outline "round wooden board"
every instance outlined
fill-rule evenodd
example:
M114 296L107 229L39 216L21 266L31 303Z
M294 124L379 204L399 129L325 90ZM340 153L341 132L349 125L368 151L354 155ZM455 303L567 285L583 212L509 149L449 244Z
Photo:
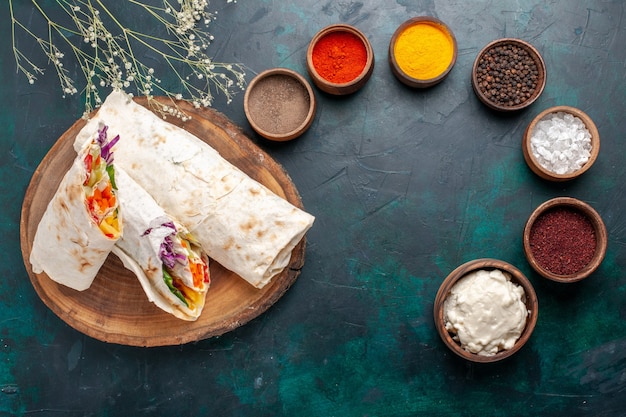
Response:
M35 232L47 205L76 156L73 147L74 138L85 124L85 120L79 120L62 135L44 158L32 177L23 202L20 227L21 248L25 266L35 290L43 302L63 320L78 331L102 341L126 345L151 347L182 344L223 334L244 324L263 313L285 293L297 278L304 262L305 238L293 249L289 266L262 289L256 289L237 275L212 260L210 267L212 280L203 312L197 321L191 322L180 320L158 308L148 300L134 274L125 268L115 255L110 254L90 288L81 293L52 281L45 273L33 274L29 259ZM224 158L295 206L303 208L298 191L283 168L248 138L225 116L211 109L198 109L183 101L176 103L192 118L185 122L171 117L168 121L192 133L216 149ZM136 102L149 108L146 98L135 98ZM159 97L154 100L172 104L167 98Z

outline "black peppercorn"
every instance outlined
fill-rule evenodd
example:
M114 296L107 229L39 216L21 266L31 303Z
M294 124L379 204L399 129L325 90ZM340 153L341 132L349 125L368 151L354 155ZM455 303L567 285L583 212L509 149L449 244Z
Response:
M477 88L497 105L506 106L515 106L527 101L538 86L539 74L537 65L526 49L510 44L505 44L490 48L483 53L477 66Z

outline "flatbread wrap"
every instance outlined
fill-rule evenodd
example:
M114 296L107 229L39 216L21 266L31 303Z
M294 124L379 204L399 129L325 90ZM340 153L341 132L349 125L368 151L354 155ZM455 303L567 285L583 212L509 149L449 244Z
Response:
M116 152L116 162L171 215L185 225L198 240L211 259L237 274L256 288L262 288L288 265L293 248L299 243L313 223L314 217L293 205L250 177L226 160L214 149L192 134L163 120L119 91L114 91L106 99L95 115L77 136L75 146L82 141L92 125L107 122L111 130L125 138Z
M105 125L91 125L77 148L77 155L72 165L62 179L55 194L49 203L37 227L29 260L35 273L45 272L52 280L79 291L89 288L102 265L120 236L122 228L121 216L115 181L115 170L113 162L113 148L119 140L119 135L110 140Z
M116 182L119 192L120 207L124 214L125 225L124 236L117 241L113 251L122 261L125 267L136 275L149 300L163 310L181 319L191 321L196 320L200 315L205 303L206 294L210 284L210 275L208 265L209 260L196 241L186 229L165 213L152 197L121 169L117 167Z

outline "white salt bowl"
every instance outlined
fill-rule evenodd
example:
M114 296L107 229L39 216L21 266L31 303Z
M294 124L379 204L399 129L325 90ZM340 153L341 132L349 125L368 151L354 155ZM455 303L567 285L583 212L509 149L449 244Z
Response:
M600 138L598 130L590 117L582 111L576 108L568 106L556 106L547 109L538 114L529 124L524 134L522 145L525 161L533 172L544 179L557 182L566 181L573 179L581 175L591 167L597 158L600 146ZM540 158L533 150L531 139L534 133L538 123L549 115L558 113L560 112L569 114L580 119L586 128L590 135L591 147L588 160L579 168L572 172L561 174L547 168L540 162Z

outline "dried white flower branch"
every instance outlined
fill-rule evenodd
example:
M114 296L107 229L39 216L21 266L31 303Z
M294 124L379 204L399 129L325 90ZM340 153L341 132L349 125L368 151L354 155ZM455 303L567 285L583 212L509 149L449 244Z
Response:
M18 35L22 33L35 40L41 50L55 69L64 96L78 94L75 81L64 64L66 52L75 59L86 83L81 93L85 95L85 116L102 103L100 88L119 88L130 94L145 95L150 99L155 95L164 95L176 100L188 99L197 107L208 107L212 105L215 93L223 93L229 104L236 89L243 90L245 85L245 72L242 65L216 62L208 54L208 47L215 38L208 31L209 24L215 20L217 12L208 12L209 0L163 0L160 6L148 4L142 0L127 0L127 4L154 21L158 28L165 29L168 38L158 36L135 30L122 22L102 0L54 0L53 5L63 12L66 22L56 22L44 8L40 0L30 0L33 6L47 24L47 34L45 38L37 34L15 16L13 0L9 0L9 4L12 27L12 46L17 68L32 85L45 71L18 49ZM173 72L178 85L172 88L163 85L152 67L141 60L138 51L152 56ZM154 100L153 102L164 115L186 118L176 106L164 106Z

